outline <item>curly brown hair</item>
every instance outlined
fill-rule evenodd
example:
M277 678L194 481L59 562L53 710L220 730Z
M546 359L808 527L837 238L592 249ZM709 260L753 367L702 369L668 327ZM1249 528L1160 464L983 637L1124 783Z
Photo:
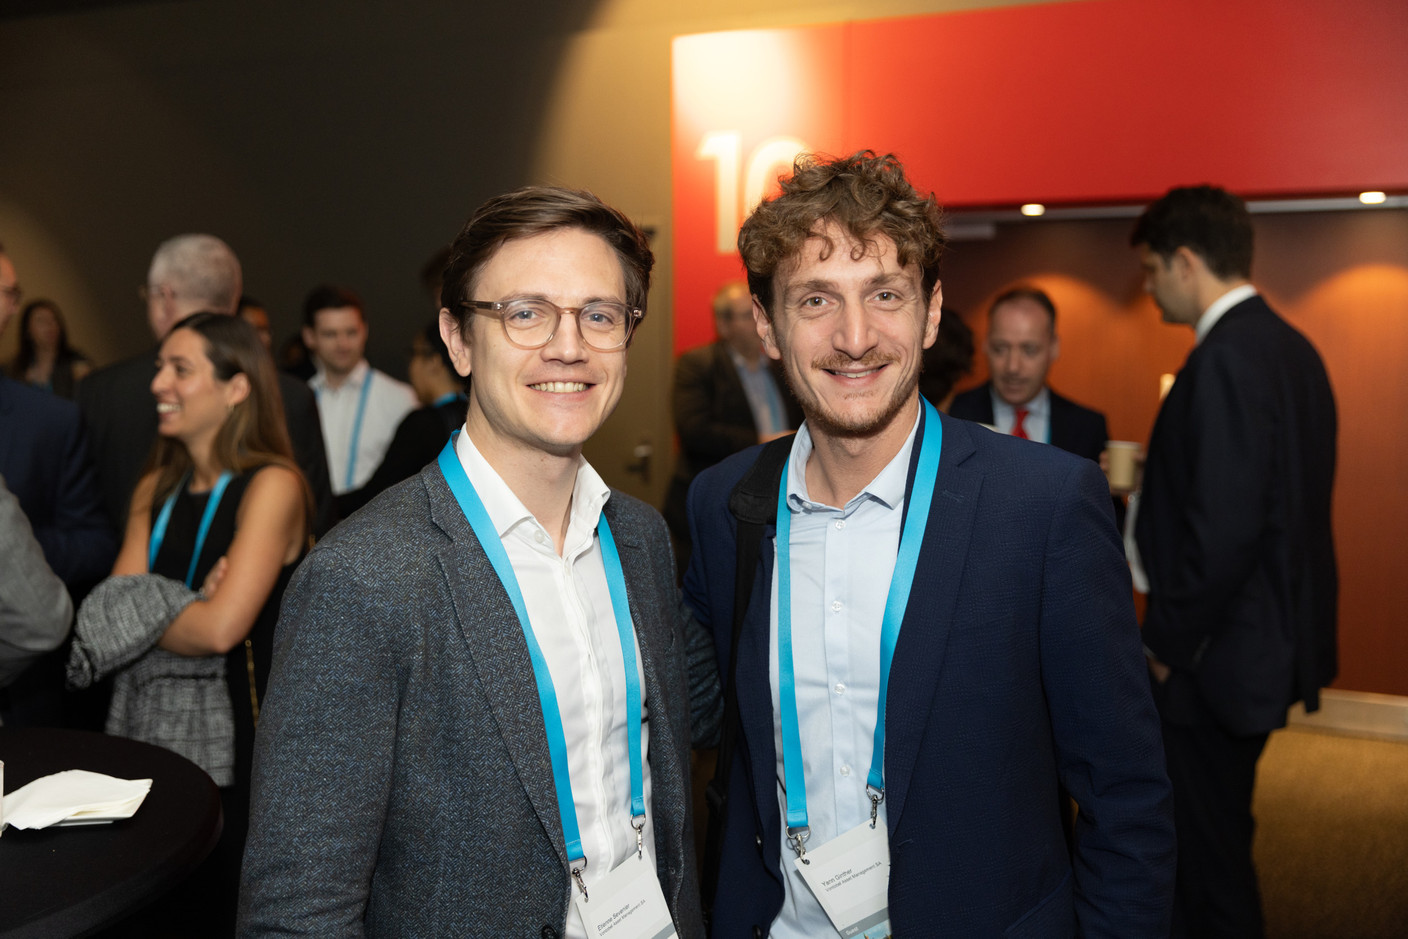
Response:
M836 221L856 242L852 255L858 258L875 249L875 236L883 234L895 243L899 265L917 264L921 271L923 291L926 301L939 279L939 262L946 244L940 207L933 193L923 197L905 177L903 166L893 154L879 156L871 149L840 158L817 154L802 154L795 160L791 177L780 177L781 195L762 202L741 227L737 247L747 270L749 289L757 297L770 319L773 314L773 277L781 266L796 255L809 237L821 237L821 221ZM836 248L827 238L823 257Z

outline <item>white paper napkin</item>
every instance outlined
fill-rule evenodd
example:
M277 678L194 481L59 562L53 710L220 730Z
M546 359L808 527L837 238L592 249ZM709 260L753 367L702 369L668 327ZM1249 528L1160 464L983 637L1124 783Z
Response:
M141 805L152 784L152 779L127 780L82 770L70 770L39 778L3 797L3 819L5 824L21 829L35 829L58 825L93 824L131 817Z

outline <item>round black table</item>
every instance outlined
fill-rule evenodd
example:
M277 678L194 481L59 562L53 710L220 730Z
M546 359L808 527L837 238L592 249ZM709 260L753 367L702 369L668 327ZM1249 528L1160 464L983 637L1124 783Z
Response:
M4 761L4 789L9 793L37 778L70 769L82 769L127 779L152 778L152 788L134 817L103 825L28 830L6 829L0 841L0 939L82 936L116 921L171 889L210 852L220 835L222 820L220 794L210 777L188 760L163 748L127 739L89 732L44 728L8 729L0 725L0 761Z

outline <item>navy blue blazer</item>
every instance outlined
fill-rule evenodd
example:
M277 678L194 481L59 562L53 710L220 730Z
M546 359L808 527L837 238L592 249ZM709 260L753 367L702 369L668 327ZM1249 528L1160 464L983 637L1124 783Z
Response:
M1175 868L1170 790L1120 540L1114 527L1107 485L1096 465L1059 450L1000 435L942 416L944 435L933 505L898 643L887 698L885 797L891 852L890 915L897 936L1166 936ZM741 641L737 676L742 739L730 782L730 807L715 909L714 937L752 936L756 926L766 932L783 901L781 835L769 674L769 601L774 553L764 545ZM755 447L701 474L690 492L689 515L696 548L685 583L686 602L714 633L721 675L727 675L735 572L736 521L726 508L730 492L757 455ZM1080 806L1074 855L1068 852L1061 825L1058 778Z
M1135 534L1151 587L1143 633L1150 649L1174 670L1164 688L1164 712L1171 722L1184 725L1215 722L1233 734L1261 734L1284 725L1288 708L1298 700L1314 711L1320 689L1335 677L1338 582L1331 517L1338 417L1326 368L1311 343L1256 295L1231 308L1192 351L1160 409L1150 440Z
M0 472L28 518L47 561L72 592L80 594L109 574L118 548L116 535L108 526L78 406L74 403L0 375Z
M1107 421L1103 413L1080 405L1048 388L1050 399L1050 444L1097 462L1108 441ZM991 381L956 396L949 410L953 416L990 425L994 423L994 412L991 395Z

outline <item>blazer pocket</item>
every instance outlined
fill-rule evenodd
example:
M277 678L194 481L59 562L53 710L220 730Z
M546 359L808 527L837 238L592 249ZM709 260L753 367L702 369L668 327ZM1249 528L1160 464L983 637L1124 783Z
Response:
M1045 939L1056 939L1075 936L1075 923L1072 874L1069 870L1065 877L1055 889L1005 930L1003 935L1012 939L1027 937Z

